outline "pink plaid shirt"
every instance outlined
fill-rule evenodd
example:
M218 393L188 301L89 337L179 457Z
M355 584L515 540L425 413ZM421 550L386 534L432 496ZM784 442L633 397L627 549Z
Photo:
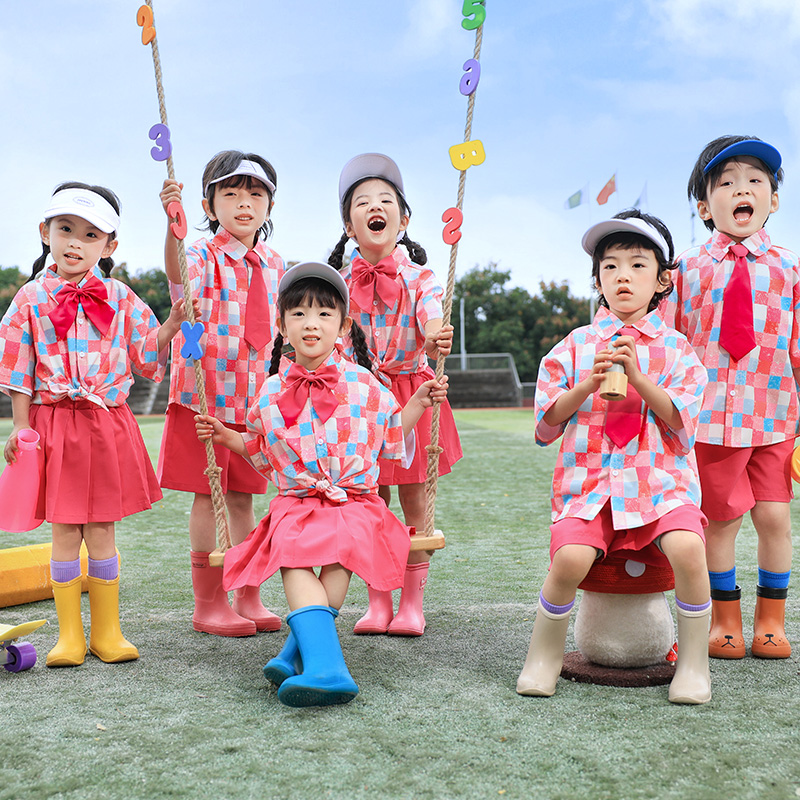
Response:
M589 396L572 417L558 427L548 426L542 418L556 399L591 374L596 352L607 347L624 323L602 306L591 325L576 329L550 351L540 364L535 397L536 440L539 445L550 444L563 434L552 486L553 522L569 516L592 520L610 499L614 529L635 528L653 521L683 504L700 504L700 492L693 449L695 426L706 381L705 370L684 336L667 327L655 310L632 325L642 334L636 347L640 370L668 394L679 413L684 427L679 431L672 430L647 407L641 434L621 449L604 435L606 409L610 401L603 400L598 391Z
M427 357L425 353L425 326L430 320L441 319L443 315L441 303L443 292L431 270L414 264L406 257L400 247L396 247L391 255L397 267L398 273L397 280L401 287L399 299L393 308L387 308L377 296L371 308L361 309L351 300L350 314L364 330L374 368L378 374L407 374L419 372L427 366ZM350 287L352 277L351 266L349 265L341 272ZM352 257L359 256L356 250ZM353 353L349 347L348 355Z
M250 269L244 258L249 249L221 226L212 240L198 240L187 251L187 264L193 295L199 299L200 317L206 329L200 341L204 351L202 360L206 389L208 413L224 422L241 424L245 422L247 410L255 400L268 372L273 338L277 332L276 317L278 284L286 268L283 259L261 240L254 248L261 260L270 311L270 342L259 351L254 351L244 339L245 311L249 286ZM174 339L169 401L200 411L194 368L187 366L180 352L185 337L180 332ZM182 284L170 284L173 300L183 296Z
M734 241L717 230L706 243L681 255L672 276L676 286L665 307L665 318L688 338L708 372L708 382L697 427L697 441L732 447L762 446L786 440L796 434L798 422L798 390L793 371L800 366L798 339L800 332L800 268L797 255L772 245L764 228L742 242L750 252L747 258L754 297L754 326L756 347L739 361L733 361L719 343L723 293L733 269L734 258L729 250Z
M335 412L324 424L309 400L294 424L287 429L276 401L284 388L287 373L292 363L286 356L282 357L278 373L267 378L255 403L249 410L247 418L248 431L243 434L250 458L256 468L273 479L280 494L303 497L313 494L322 494L337 502L345 502L348 495L376 493L378 484L378 458L403 459L404 447L400 408L391 392L366 370L344 358L336 349L322 366L335 363L340 372L340 379L334 391L338 402Z
M97 265L77 285L82 286L91 276L102 280L108 293L108 302L115 313L109 330L103 336L80 308L64 339L58 339L48 313L57 306L58 292L68 283L56 274L53 264L19 290L0 323L0 389L8 395L13 390L31 396L33 404L53 404L64 399L87 399L104 406L115 407L125 404L133 382L132 371L157 381L162 379L166 365L167 348L159 355L157 348L158 322L150 308L125 284L113 278L105 278Z

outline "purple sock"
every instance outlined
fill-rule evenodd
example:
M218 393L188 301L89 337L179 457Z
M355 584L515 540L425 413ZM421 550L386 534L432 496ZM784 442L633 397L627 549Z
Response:
M50 567L51 579L59 583L67 583L81 575L81 571L80 558L73 561L65 561L61 562L52 560L50 562Z
M688 612L698 612L707 610L711 605L711 600L709 599L706 603L699 605L694 605L685 603L680 600L676 597L675 601L678 608Z
M569 612L574 605L575 600L574 600L567 604L563 605L556 605L549 603L540 591L540 601L544 609L548 612L555 615L560 615Z
M88 559L88 575L92 577L104 580L113 580L118 577L119 572L118 565L118 559L116 555L112 557L104 560L95 560L91 558Z

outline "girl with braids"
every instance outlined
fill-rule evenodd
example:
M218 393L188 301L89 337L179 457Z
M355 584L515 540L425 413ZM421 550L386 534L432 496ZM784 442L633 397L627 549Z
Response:
M359 692L345 665L334 621L345 598L352 571L383 592L401 587L409 548L409 532L378 496L378 458L404 461L413 450L413 430L426 408L445 399L447 381L425 380L402 410L391 392L371 374L364 336L347 312L350 295L341 274L326 264L307 262L290 268L279 283L278 328L268 377L247 416L247 432L237 432L208 415L195 417L198 437L226 447L250 461L257 470L271 477L279 490L265 518L242 543L226 551L223 584L226 590L258 585L280 569L290 612L286 619L291 631L281 652L264 667L265 676L279 686L278 700L293 707L347 703ZM344 359L336 339L349 333L360 364ZM286 338L294 352L281 354Z
M110 277L119 223L119 200L109 189L70 181L57 186L39 228L44 252L33 264L31 279L18 292L0 324L0 389L12 398L13 428L3 453L8 463L16 461L19 435L25 428L38 432L45 467L36 515L52 523L51 583L59 622L59 640L47 657L47 667L82 665L87 649L81 614L81 571L79 553L82 540L88 549L88 582L91 618L90 651L106 663L138 659L138 649L121 634L118 606L119 566L115 543L115 521L148 508L162 496L140 432L126 400L133 381L132 372L160 381L165 371L168 344L180 328L184 303L176 300L166 323L160 327L151 310L128 286Z
M344 232L328 261L343 274L351 293L350 314L365 329L370 356L378 378L388 386L401 405L415 393L415 389L434 375L426 360L451 353L453 326L443 326L442 291L430 269L425 268L427 257L422 246L410 240L406 231L411 212L404 195L402 177L396 163L382 154L368 153L354 157L345 166L340 176L339 196ZM391 593L369 586L369 610L355 625L355 633L418 636L424 632L423 598L431 552L412 552L407 567L398 611L395 617ZM425 483L432 414L427 411L416 430L417 455L408 469L388 460L380 462L380 495L389 504L392 486L396 485L406 524L421 530L425 524L426 504ZM451 409L447 403L441 408L439 445L443 448L439 460L439 475L447 474L462 453ZM350 238L359 245L347 266L343 266L344 249ZM409 257L398 246L405 245Z

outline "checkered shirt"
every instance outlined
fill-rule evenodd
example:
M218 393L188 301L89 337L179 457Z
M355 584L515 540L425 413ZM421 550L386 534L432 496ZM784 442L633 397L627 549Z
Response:
M159 357L157 349L158 321L149 307L125 284L113 278L105 278L97 265L77 284L82 287L90 277L96 277L104 282L114 317L109 329L103 337L79 306L77 314L64 339L57 338L53 324L47 315L56 307L58 294L67 282L55 273L55 265L51 265L18 291L0 324L0 389L7 394L14 390L31 396L33 404L52 404L64 399L88 399L100 405L115 407L125 404L133 382L132 371L157 381L162 379L166 365L167 348Z
M301 496L320 493L342 503L350 495L376 493L378 485L378 458L403 459L404 447L400 408L391 392L366 370L344 358L338 350L334 350L323 366L334 363L341 374L335 390L337 408L326 422L322 423L309 400L294 424L286 429L277 401L285 386L286 376L293 361L283 356L278 373L267 378L255 403L248 412L247 422L248 431L243 435L252 463L274 481L280 494Z
M621 449L604 435L607 402L596 392L588 397L572 417L560 426L548 426L542 418L557 398L591 374L596 352L606 348L624 323L602 306L590 326L578 328L552 349L540 364L535 397L536 440L539 445L548 445L563 434L552 486L552 521L568 517L593 519L610 499L614 529L635 528L653 521L684 504L700 504L700 491L693 448L695 425L706 381L705 369L683 335L667 327L655 310L632 325L641 332L636 348L640 370L667 393L680 414L684 427L679 431L672 430L647 407L642 433Z
M443 315L441 303L443 292L431 270L414 264L406 257L400 247L396 247L391 255L397 267L397 280L401 288L399 299L394 307L389 309L376 297L371 308L361 309L351 300L350 314L363 329L366 337L370 356L377 374L412 374L420 371L428 364L425 352L425 326L430 320L441 319ZM350 287L352 277L351 266L349 265L341 272ZM356 250L352 258L360 256ZM348 349L348 355L352 355L352 349Z
M764 228L742 242L750 252L747 258L754 298L753 312L756 347L739 361L734 361L719 343L724 291L732 272L735 259L729 251L733 240L716 230L708 242L681 255L673 275L675 286L665 309L665 318L687 337L708 371L708 382L697 427L697 441L732 447L749 447L773 444L795 436L798 425L798 389L793 373L800 365L798 338L800 331L800 267L795 253L772 245Z
M241 424L245 422L247 410L255 400L268 372L273 338L277 332L277 294L279 282L286 268L283 259L260 240L254 249L261 260L270 311L270 342L257 352L244 339L245 309L249 285L250 269L244 258L249 249L222 227L212 240L198 240L187 251L187 264L193 295L199 299L200 318L206 329L200 341L203 348L202 364L204 373L208 413L224 422ZM169 401L200 411L194 368L187 365L180 353L184 340L183 333L178 333L173 343ZM173 300L183 296L182 284L170 284Z

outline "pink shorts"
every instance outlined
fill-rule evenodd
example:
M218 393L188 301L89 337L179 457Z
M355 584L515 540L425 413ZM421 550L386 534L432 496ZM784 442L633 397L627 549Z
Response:
M782 442L758 447L747 447L737 448L696 442L695 448L702 493L702 510L710 520L724 521L738 518L751 509L757 501L788 502L793 498L790 467L792 454L795 444L794 438Z
M170 404L167 409L157 469L157 476L161 487L204 495L211 495L208 477L205 473L207 466L207 458L205 446L197 437L194 418L198 412L178 404ZM217 465L222 469L220 480L223 493L231 491L249 494L265 494L270 483L246 459L222 446L214 446ZM243 433L247 427L241 424L225 423L227 427Z
M573 517L566 517L550 525L551 534L550 553L551 561L557 550L566 544L579 544L592 546L600 552L599 558L614 556L656 566L668 566L669 562L655 542L662 534L677 530L693 531L705 541L703 529L708 522L700 508L691 504L682 505L650 523L630 529L614 530L610 502L607 502L596 517L590 520Z

